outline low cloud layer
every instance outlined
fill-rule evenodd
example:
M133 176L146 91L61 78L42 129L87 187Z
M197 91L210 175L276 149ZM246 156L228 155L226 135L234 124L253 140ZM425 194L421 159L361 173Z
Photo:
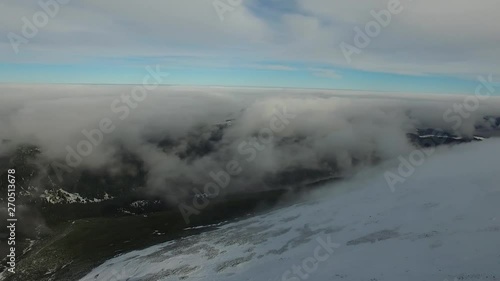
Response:
M413 148L405 135L420 128L440 128L455 134L470 137L478 133L477 128L494 126L484 116L497 116L500 99L493 97L480 101L474 111L466 111L468 118L463 118L452 109L465 103L465 96L427 95L414 96L406 94L302 90L161 87L149 92L143 100L137 102L131 95L132 86L89 86L67 85L51 86L5 85L0 88L0 157L9 156L20 144L31 144L41 148L38 161L46 163L53 161L69 166L73 170L86 169L120 176L138 174L137 167L124 160L127 154L142 164L145 174L144 191L173 200L178 200L191 193L193 188L202 189L208 182L227 181L226 192L261 190L287 187L305 180L349 176L362 167L409 153ZM227 179L221 173L230 173L229 169L236 173ZM92 144L89 151L82 141ZM448 119L442 116L451 109Z

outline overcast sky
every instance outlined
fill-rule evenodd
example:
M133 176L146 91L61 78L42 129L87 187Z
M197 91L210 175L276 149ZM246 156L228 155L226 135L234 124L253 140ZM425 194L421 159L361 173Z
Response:
M500 4L498 0L471 1L467 0L400 0L396 13L391 13L391 18L364 47L355 44L356 27L364 30L367 23L374 20L373 11L387 10L392 0L355 1L349 0L244 0L239 4L237 0L147 0L143 1L121 0L85 0L59 4L55 12L49 15L47 23L43 23L43 9L37 1L1 0L0 6L0 82L13 83L140 83L145 74L145 65L159 65L171 74L167 84L203 85L297 87L426 92L473 93L477 83L477 76L492 74L494 78L500 76L500 23L498 19ZM341 48L342 42L358 49L347 60ZM39 28L36 32L26 33L27 20Z

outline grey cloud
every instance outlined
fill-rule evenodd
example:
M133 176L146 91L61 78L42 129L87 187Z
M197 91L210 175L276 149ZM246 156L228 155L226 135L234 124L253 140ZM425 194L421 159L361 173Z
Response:
M132 86L44 86L2 86L0 109L0 138L11 140L9 144L0 146L0 155L8 155L18 144L29 143L40 147L42 159L66 159L66 146L76 147L79 141L87 139L81 131L96 129L101 118L110 118L116 126L115 131L105 135L103 140L83 162L81 168L119 173L132 168L121 161L125 150L142 161L146 170L146 189L155 194L162 194L170 200L179 200L194 187L201 187L211 180L210 173L222 171L230 160L237 160L244 172L232 178L228 192L283 187L290 183L286 178L301 173L317 173L324 176L348 176L363 166L369 165L407 153L413 149L405 134L418 128L441 128L453 132L452 125L443 119L443 113L455 103L463 103L464 96L428 96L419 97L406 94L335 91L210 88L161 87L151 93L122 121L109 105L121 95L130 93ZM265 147L249 162L250 154L241 153L238 146L257 137L261 129L266 128L276 112L276 107L284 106L296 116L283 130L274 133L272 142L260 145ZM466 120L456 133L469 136L473 134L477 123L485 124L484 116L496 114L500 101L492 97ZM232 120L230 126L225 120Z

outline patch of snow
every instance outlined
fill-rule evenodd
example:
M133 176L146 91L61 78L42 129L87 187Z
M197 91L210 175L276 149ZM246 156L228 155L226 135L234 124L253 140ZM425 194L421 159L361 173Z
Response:
M141 208L149 204L149 202L145 200L139 200L137 201L136 201L130 204L131 207L137 208Z
M105 194L103 199L98 199L96 198L90 199L82 197L79 193L72 193L68 192L61 188L56 190L45 190L44 193L39 196L45 199L48 203L55 204L59 204L64 203L68 204L79 203L96 203L101 202L107 200L113 199L113 197L106 193Z
M222 222L216 224L206 225L191 227L185 228L182 230L193 230L198 229L209 228L223 225L224 224L228 222L226 221Z
M36 243L36 240L32 239L26 239L29 241L29 245L23 250L23 255L30 251L35 243Z

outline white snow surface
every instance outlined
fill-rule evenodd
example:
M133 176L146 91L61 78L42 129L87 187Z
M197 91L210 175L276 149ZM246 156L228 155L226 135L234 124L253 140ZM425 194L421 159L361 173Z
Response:
M500 280L500 141L496 138L477 143L465 144L437 150L402 184L392 193L384 177L385 170L396 171L399 161L387 162L375 168L366 168L354 177L341 183L328 184L299 203L256 216L229 223L203 233L117 256L96 268L81 280L148 281L175 280L239 281L298 280L365 280L370 281L399 280ZM319 241L338 243L330 255ZM317 261L315 253L319 253L323 261Z

